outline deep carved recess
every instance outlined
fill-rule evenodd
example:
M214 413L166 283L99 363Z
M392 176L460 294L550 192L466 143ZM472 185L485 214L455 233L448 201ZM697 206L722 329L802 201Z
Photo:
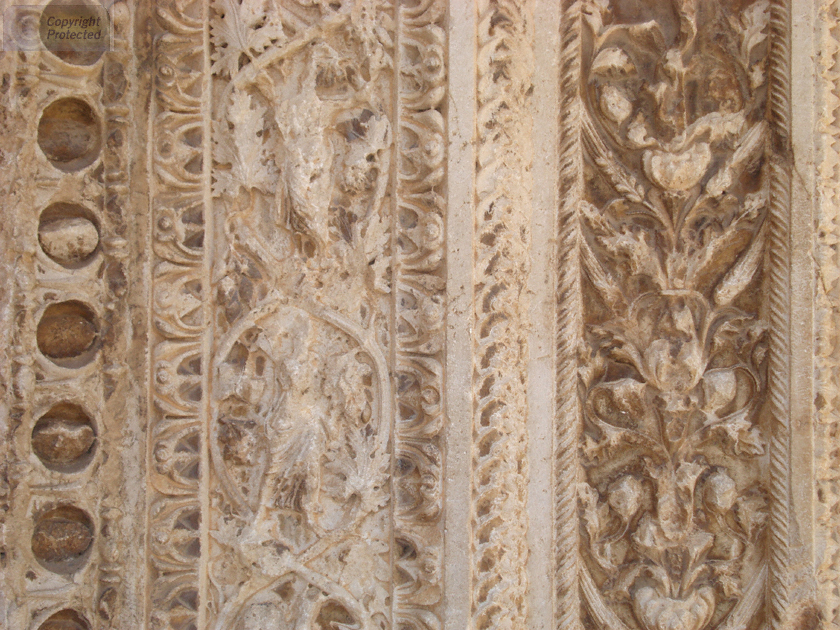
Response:
M36 518L33 531L31 546L33 554L44 567L56 573L71 573L81 568L90 549L94 536L93 525L90 518L83 510L71 505L63 505L50 510Z
M658 630L675 625L694 630L733 624L757 628L784 595L771 573L771 609L765 609L765 582L786 544L783 519L770 524L787 482L785 470L775 464L784 445L784 415L776 400L784 397L784 371L778 358L785 353L783 337L773 342L767 328L778 328L787 297L773 275L776 264L784 265L785 247L778 244L774 261L767 252L782 224L784 195L768 200L780 179L766 152L780 118L768 112L768 68L784 73L772 51L770 2L758 0L731 10L706 2L649 5L595 0L567 5L567 15L578 20L580 39L566 38L579 57L577 118L568 117L566 129L574 125L583 159L574 243L582 268L582 326L578 347L566 350L578 356L582 424L579 441L582 481L579 485L581 584L590 617L601 627ZM769 104L781 113L785 102L775 95ZM769 397L768 364L777 394Z
M38 123L38 144L50 163L58 169L69 172L76 171L88 166L96 160L101 149L102 140L101 123L90 105L83 100L76 98L62 98L48 105L44 110Z
M90 625L86 618L77 611L70 609L64 609L53 614L42 624L38 628L38 630L90 630Z

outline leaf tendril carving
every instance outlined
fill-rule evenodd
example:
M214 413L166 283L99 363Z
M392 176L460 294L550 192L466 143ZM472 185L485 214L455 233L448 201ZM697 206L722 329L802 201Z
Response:
M704 2L677 2L642 6L601 0L583 3L582 132L585 190L578 209L581 233L585 330L580 352L584 420L581 447L584 474L578 490L586 569L597 588L583 588L595 618L631 628L705 630L735 618L751 618L758 608L766 558L767 491L764 482L767 439L762 413L767 386L766 367L767 337L761 295L767 238L767 178L764 155L769 132L765 116L768 1L758 0L739 13Z

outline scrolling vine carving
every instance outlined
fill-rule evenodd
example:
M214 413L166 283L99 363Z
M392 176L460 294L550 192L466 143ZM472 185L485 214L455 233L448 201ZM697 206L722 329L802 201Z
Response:
M389 590L390 414L380 401L389 398L378 343L387 343L391 278L388 217L393 111L389 99L393 62L393 9L384 5L308 6L304 3L215 2L212 30L219 107L215 115L214 152L217 166L214 189L224 221L224 255L213 265L221 311L217 326L212 444L214 476L222 482L213 497L215 543L223 553L211 569L219 628L235 623L243 627L294 611L294 624L326 623L333 617L352 628L387 626ZM286 300L309 309L272 311ZM379 340L369 338L376 329L386 332Z
M766 566L768 425L765 416L767 335L761 291L767 243L768 170L764 158L768 136L766 113L769 2L757 0L731 11L703 2L678 2L644 8L596 0L583 4L581 136L585 154L585 190L580 206L585 332L581 350L584 424L581 445L585 480L579 490L586 571L582 578L591 614L607 627L658 630L674 626L695 630L723 624L749 624L762 604Z
M159 4L158 17L154 173L155 225L153 384L156 417L150 426L152 589L154 627L223 626L249 627L273 621L357 627L406 626L431 629L439 626L441 542L440 509L442 392L443 186L444 2L432 0L415 3L210 0ZM207 558L206 580L196 571L196 558Z
M210 439L213 473L211 536L219 558L209 569L217 627L246 627L283 617L297 624L339 623L348 628L386 627L397 622L419 628L436 627L438 544L440 401L440 281L442 152L440 104L443 96L441 3L428 1L406 8L387 2L258 2L215 1L211 29L215 103L213 194L220 223L211 277L219 306L215 322L213 405ZM399 389L392 394L388 371L395 370ZM396 370L385 358L395 344ZM399 419L394 422L392 400L396 400Z

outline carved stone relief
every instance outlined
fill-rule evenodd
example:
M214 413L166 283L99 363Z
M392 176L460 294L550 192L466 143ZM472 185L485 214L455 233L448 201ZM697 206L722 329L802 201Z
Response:
M386 627L396 618L419 628L435 626L439 603L441 420L442 238L443 120L439 111L444 80L442 6L434 1L407 8L388 3L228 2L208 5L210 54L202 59L194 37L179 38L185 62L210 64L203 83L163 62L186 106L172 115L181 148L174 181L165 182L183 210L166 227L178 229L177 281L160 282L168 294L174 289L191 299L171 300L184 343L173 344L167 375L178 387L179 407L193 419L178 417L162 452L172 471L183 478L181 498L167 513L168 524L188 523L181 547L194 553L210 549L205 578L184 554L176 560L183 568L173 594L182 613L203 627L251 627L268 619L287 619L282 623ZM162 12L162 46L182 30L203 28L184 7ZM212 307L202 291L210 286Z
M755 2L730 15L703 4L676 5L677 15L651 8L627 16L603 2L583 5L580 133L584 150L583 193L579 207L584 329L580 350L583 478L580 488L583 593L594 618L613 627L666 628L675 624L693 630L724 624L728 618L757 619L767 577L768 500L785 475L774 459L762 461L772 439L785 439L767 399L768 359L768 300L761 300L772 280L766 259L767 242L774 230L774 217L768 217L768 191L773 175L765 155L769 130L766 118L769 2Z
M826 0L673 0L647 3L630 0L478 0L172 0L103 2L112 43L98 55L65 54L22 35L49 2L4 3L4 51L0 59L0 181L5 201L0 229L0 353L0 627L34 630L129 628L156 630L464 630L597 628L601 630L778 630L838 626L837 312L838 2Z

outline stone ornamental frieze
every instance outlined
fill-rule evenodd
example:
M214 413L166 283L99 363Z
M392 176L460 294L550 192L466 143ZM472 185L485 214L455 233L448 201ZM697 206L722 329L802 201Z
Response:
M2 0L0 71L0 630L808 630L840 628L840 219L840 3L828 0Z

